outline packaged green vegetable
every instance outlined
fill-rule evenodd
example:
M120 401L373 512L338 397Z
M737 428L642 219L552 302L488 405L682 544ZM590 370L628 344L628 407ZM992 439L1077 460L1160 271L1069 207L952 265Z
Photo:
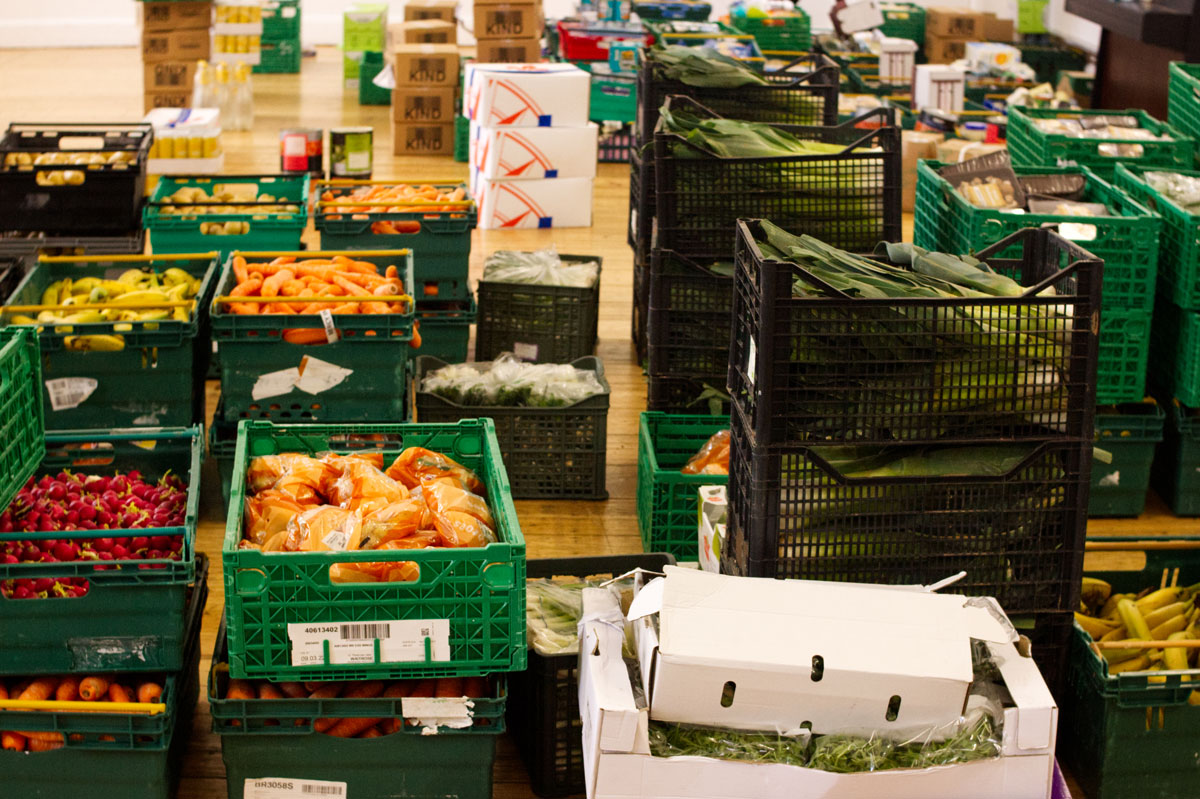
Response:
M484 265L483 280L490 282L513 283L533 285L589 288L596 284L601 266L596 261L564 262L555 249L551 248L532 252L500 250L489 255Z
M473 406L539 407L560 407L570 405L604 392L595 372L576 368L569 364L532 364L518 360L512 353L504 353L491 363L452 364L427 374L422 381L420 390L435 394L457 404Z

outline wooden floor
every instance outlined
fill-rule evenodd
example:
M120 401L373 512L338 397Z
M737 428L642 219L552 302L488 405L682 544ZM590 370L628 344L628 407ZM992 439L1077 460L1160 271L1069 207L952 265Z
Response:
M472 252L472 279L478 279L484 254L497 249L533 249L556 245L559 251L603 256L598 356L602 358L612 390L608 427L607 502L517 502L517 510L530 557L620 553L640 551L635 505L637 417L645 405L645 380L635 362L629 337L633 261L624 236L628 191L626 166L602 164L594 190L594 226L588 229L513 231L475 231ZM299 126L326 128L343 125L375 126L375 176L384 179L466 179L466 167L447 158L393 158L388 107L363 107L341 90L341 55L336 48L320 48L315 58L305 58L300 75L254 75L256 115L253 131L223 134L227 172L247 174L279 171L278 130ZM90 50L0 50L0 123L60 121L130 121L142 118L141 65L135 48ZM226 794L219 739L212 734L203 692L179 794L180 799L215 799ZM210 572L210 597L204 623L202 672L205 676L224 599L219 564L224 521L214 467L205 472L205 505L198 546L218 565ZM1153 496L1146 514L1138 520L1104 520L1091 523L1090 534L1146 535L1196 533L1196 521L1173 518ZM501 742L495 789L497 799L532 796L523 767L506 736ZM217 384L209 383L208 409L213 412Z

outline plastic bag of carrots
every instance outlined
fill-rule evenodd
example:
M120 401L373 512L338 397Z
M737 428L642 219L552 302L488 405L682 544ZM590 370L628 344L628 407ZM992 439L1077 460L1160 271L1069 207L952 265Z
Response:
M162 702L163 680L149 678L144 675L105 676L91 675L69 675L64 677L50 676L13 680L0 680L0 703L11 699L51 703L58 702L80 702L95 703L94 709L89 708L89 712L119 713L150 713L152 707L138 708L134 704L151 706ZM0 732L0 748L13 751L30 752L49 751L65 747L68 743L61 732L47 731L8 730ZM3 706L0 704L0 726L3 725ZM75 708L68 708L63 712L82 712ZM44 710L54 710L48 705Z
M239 546L272 553L369 550L390 551L446 547L480 547L496 541L496 522L484 497L485 489L478 477L469 469L442 454L416 447L402 451L385 470L381 455L325 453L319 457L287 453L257 457L249 463L245 479L250 492L244 507L244 534ZM415 581L419 576L419 566L409 561L337 563L330 567L330 580L335 583Z
M714 434L710 438L695 455L694 454L680 471L684 474L717 474L728 475L729 471L730 447L730 430L721 430Z
M345 214L357 219L367 219L370 214L387 213L405 213L420 214L427 218L436 219L449 212L452 218L465 218L469 201L465 186L436 186L429 184L374 184L359 187L344 193L328 189L322 192L319 210L328 220L340 220ZM420 221L414 220L380 220L372 223L372 233L392 235L416 233L420 231Z

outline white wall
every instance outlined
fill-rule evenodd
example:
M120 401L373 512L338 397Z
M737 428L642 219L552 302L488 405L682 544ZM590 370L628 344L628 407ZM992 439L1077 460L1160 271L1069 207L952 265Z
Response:
M0 0L0 47L95 46L132 45L138 40L137 20L140 14L140 4L131 0ZM341 39L341 13L350 0L302 0L302 37L305 44L339 44ZM1099 27L1063 11L1063 0L1052 0L1048 24L1052 31L1074 44L1094 52L1099 42ZM1007 0L920 0L923 4L950 7L972 7L978 10L989 10L1009 19L1015 15L1015 1ZM801 7L809 13L816 28L829 28L828 10L833 0L802 0ZM547 16L560 16L568 12L573 0L546 0ZM712 0L715 15L724 14L733 0ZM401 0L390 2L392 18L398 18L403 5Z

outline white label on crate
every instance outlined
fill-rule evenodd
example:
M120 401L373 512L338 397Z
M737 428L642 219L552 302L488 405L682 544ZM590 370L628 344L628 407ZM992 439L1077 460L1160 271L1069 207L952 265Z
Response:
M307 355L301 359L298 378L295 382L295 387L303 392L315 395L334 387L341 383L354 371Z
M422 728L422 734L437 734L438 728L464 729L473 726L473 702L466 697L450 698L416 698L411 697L402 699L402 713L405 718L417 722Z
M1114 471L1100 478L1098 482L1099 485L1105 487L1118 487L1120 484L1120 475L1119 471Z
M1095 225L1078 223L1063 222L1059 224L1059 234L1063 237L1069 240L1079 242L1087 242L1095 240L1098 234L1098 230Z
M58 378L44 381L49 394L52 410L56 411L76 408L88 398L97 389L98 381L93 378Z
M538 356L539 349L537 344L530 344L518 342L514 342L513 347L513 352L518 359L526 361L536 361Z
M751 386L755 386L756 380L757 350L755 342L752 337L748 342L747 353L747 363L746 370L747 378Z
M300 371L297 367L259 375L252 389L252 398L256 401L267 398L289 394L300 378Z
M319 313L324 329L326 338L328 343L336 343L339 339L339 335L336 329L332 315L331 310L327 309L323 309Z
M292 666L324 665L324 642L329 641L330 665L376 662L374 653L375 641L380 643L380 662L404 662L425 661L426 642L428 641L431 661L450 661L449 619L432 620L399 620L346 623L288 623L288 636L292 643Z
M347 782L339 782L285 778L266 777L244 780L243 799L299 799L303 797L323 797L337 799L348 799Z

